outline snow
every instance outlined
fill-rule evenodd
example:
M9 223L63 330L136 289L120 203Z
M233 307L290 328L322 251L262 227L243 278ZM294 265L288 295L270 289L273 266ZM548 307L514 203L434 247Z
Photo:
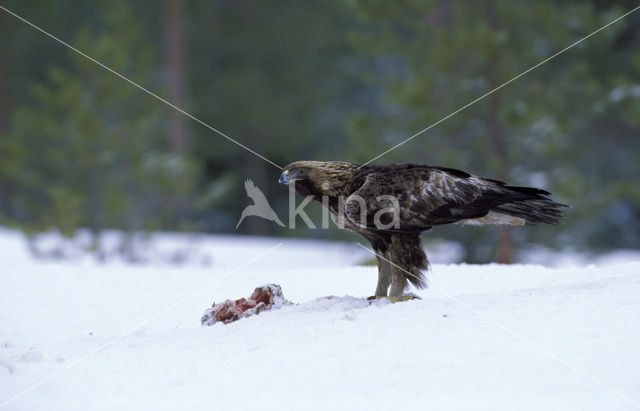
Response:
M366 301L376 286L376 267L356 265L371 256L356 245L303 240L223 236L155 235L146 252L146 263L130 264L116 259L102 265L80 255L69 261L35 261L27 254L20 234L2 228L0 238L0 398L0 410L78 410L129 409L142 410L279 409L355 409L540 410L625 410L637 409L640 398L640 260L632 249L605 258L557 267L445 264L435 264L428 275L430 288L416 292L423 299L394 304ZM299 303L225 325L200 326L200 317L212 302L249 296L255 287L269 282L281 285L286 299ZM179 250L181 265L166 256Z

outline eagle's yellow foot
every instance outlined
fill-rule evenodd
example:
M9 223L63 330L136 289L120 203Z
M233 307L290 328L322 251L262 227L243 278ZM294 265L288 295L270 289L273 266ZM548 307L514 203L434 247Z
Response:
M374 302L372 301L381 300L386 300L392 303L396 303L401 302L412 300L419 300L422 298L414 294L407 294L405 295L395 297L385 296L374 296L368 297L368 300Z

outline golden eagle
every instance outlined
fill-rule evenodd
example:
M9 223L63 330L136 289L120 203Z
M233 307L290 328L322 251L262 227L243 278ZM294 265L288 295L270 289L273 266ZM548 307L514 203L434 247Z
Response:
M284 168L279 180L281 184L292 185L299 196L312 196L313 200L328 207L333 221L342 228L360 233L368 240L377 255L378 279L375 297L401 297L410 281L417 289L427 286L422 271L428 269L428 261L421 244L420 233L435 226L449 223L518 225L557 224L562 220L562 208L567 206L550 200L550 193L537 188L508 186L502 181L477 176L455 169L416 164L360 165L354 163L337 161L297 161Z

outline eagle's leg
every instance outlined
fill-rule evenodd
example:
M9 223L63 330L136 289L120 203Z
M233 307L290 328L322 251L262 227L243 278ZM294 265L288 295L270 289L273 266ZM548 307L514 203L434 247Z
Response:
M384 260L377 251L376 256L378 267L378 281L375 293L375 297L383 297L387 296L388 289L392 281L392 277L391 266L386 256L384 256Z
M428 262L426 256L422 247L420 237L418 233L412 234L396 234L392 235L387 255L392 263L392 280L391 284L390 297L394 298L401 297L410 282L417 288L423 288L427 286L422 271L428 268Z
M406 275L399 267L393 266L392 269L391 287L389 296L393 298L394 297L399 297L403 295L404 291L407 287L408 283Z

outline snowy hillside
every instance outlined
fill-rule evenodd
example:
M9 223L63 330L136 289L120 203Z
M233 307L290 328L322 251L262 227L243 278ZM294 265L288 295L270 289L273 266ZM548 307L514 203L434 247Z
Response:
M182 244L189 250L182 266L157 260L144 264L109 263L102 266L82 257L73 263L37 262L29 257L18 234L3 229L0 233L0 390L0 410L175 410L292 409L579 410L628 410L640 408L640 260L578 267L434 265L428 276L431 288L417 292L424 299L395 304L366 302L376 283L376 267L356 265L371 255L355 245L311 241L213 236L188 239L169 235L157 237L155 252L161 254ZM255 287L267 283L281 284L285 297L297 304L225 325L200 326L200 317L211 302L248 296Z

